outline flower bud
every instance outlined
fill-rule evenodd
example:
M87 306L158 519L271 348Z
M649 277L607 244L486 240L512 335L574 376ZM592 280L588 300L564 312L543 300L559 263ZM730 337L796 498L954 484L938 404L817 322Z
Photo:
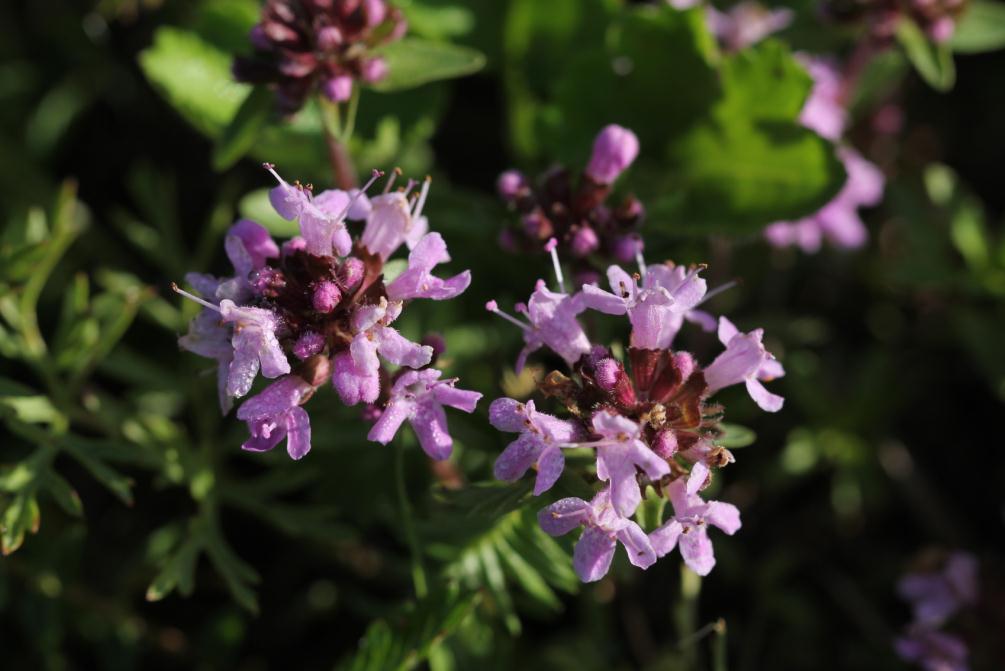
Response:
M514 170L507 170L499 175L496 184L497 191L501 198L508 202L515 200L519 192L528 186L526 178L520 171Z
M671 459L677 451L678 447L676 436L672 430L666 429L657 434L651 445L651 449L659 456L664 459Z
M337 276L337 280L346 292L351 292L358 288L363 279L365 272L365 266L362 260L355 257L348 257L344 261L338 271Z
M613 358L605 358L597 363L594 376L598 386L605 391L612 391L616 385L622 372L621 364Z
M378 57L366 61L362 66L362 77L365 82L370 83L374 83L379 81L385 77L388 71L388 67L386 61L382 58Z
M328 356L316 354L307 359L298 372L301 378L314 387L318 387L328 381L331 375L331 362Z
M529 238L543 240L552 237L554 229L549 219L537 209L529 214L525 215L522 221L524 230Z
M338 75L327 80L321 85L322 93L330 100L334 102L343 102L351 98L353 82L352 78L347 75Z
M272 44L263 27L261 24L257 24L249 31L249 39L254 49L261 51L267 51L272 48Z
M272 297L276 296L279 290L285 287L286 283L286 279L282 272L269 266L253 271L249 277L249 281L255 293Z
M339 47L343 41L343 36L341 31L335 26L326 26L317 33L317 43L319 48L323 51L332 51Z
M342 294L339 288L334 282L325 280L316 284L312 298L312 304L315 310L322 313L331 313L342 299Z
M643 245L641 237L635 234L629 234L616 237L610 242L610 250L611 254L618 263L633 263L638 253L642 251Z
M595 141L591 158L584 173L599 184L611 184L637 157L639 150L639 141L633 132L625 128L613 124L604 128L597 137Z
M587 225L583 225L574 232L569 246L571 252L574 256L582 258L594 252L599 248L600 244L599 238L592 228Z
M312 331L304 331L296 341L293 346L293 352L300 360L306 360L320 352L324 348L325 342L324 337L319 333Z

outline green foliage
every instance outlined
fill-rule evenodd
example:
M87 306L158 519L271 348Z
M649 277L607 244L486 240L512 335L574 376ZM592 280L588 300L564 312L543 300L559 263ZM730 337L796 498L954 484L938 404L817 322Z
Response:
M1005 47L1005 7L1000 3L984 0L971 0L957 24L955 31L949 43L953 52L968 54L992 51Z
M905 17L898 22L896 36L907 57L918 73L928 84L938 91L944 92L953 88L956 79L955 68L950 45L936 43L926 36L914 21Z
M446 43L416 38L404 38L378 48L375 52L387 60L388 75L372 86L375 90L388 92L417 87L434 81L468 75L479 71L485 64L485 57L475 50Z

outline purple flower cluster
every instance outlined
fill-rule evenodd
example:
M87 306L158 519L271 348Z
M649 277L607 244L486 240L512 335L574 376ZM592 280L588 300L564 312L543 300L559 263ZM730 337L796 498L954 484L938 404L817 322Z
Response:
M400 11L385 0L266 0L261 20L251 31L250 38L255 54L250 57L237 57L233 69L236 80L251 83L267 83L276 86L280 108L285 113L294 113L302 107L315 89L334 102L349 100L355 82L375 83L386 75L387 65L381 57L370 54L373 47L401 38L408 27Z
M598 270L611 262L626 263L634 262L644 246L638 232L644 217L644 207L634 196L627 196L614 208L605 204L615 181L633 163L639 152L639 141L633 132L616 125L609 125L600 132L595 141L591 158L580 178L575 184L568 170L561 166L552 167L533 184L521 173L515 170L506 171L498 178L497 187L500 196L519 216L519 222L503 230L500 239L501 246L510 251L540 251L550 239L555 239L562 253L572 259L575 281L580 285L596 281Z
M501 311L494 300L486 308L521 327L526 345L516 365L522 367L530 353L545 346L567 363L568 374L554 370L537 384L543 395L557 400L568 412L568 419L540 411L533 400L497 399L490 406L490 423L501 431L519 434L495 461L495 476L502 481L517 481L529 470L536 470L534 495L550 490L565 469L564 449L587 448L596 455L596 476L603 486L591 501L567 497L543 509L538 516L543 531L558 536L579 527L584 529L574 551L574 567L582 581L597 581L607 573L618 543L625 547L630 562L644 570L678 546L685 563L698 574L706 576L716 563L708 532L709 524L731 535L740 528L740 512L731 504L703 499L699 493L710 483L712 470L733 462L733 455L721 445L723 408L708 398L727 386L743 383L756 403L769 412L781 410L783 399L767 390L762 383L785 374L781 364L764 348L761 329L743 334L725 317L715 318L698 308L710 295L700 267L686 268L670 264L642 265L633 276L615 264L607 272L610 291L589 283L573 294L566 293L554 242L548 245L558 275L559 291L552 291L540 280L527 304L516 306L525 319ZM631 327L628 365L614 357L609 348L591 343L577 317L586 310L627 317ZM676 335L686 321L717 332L725 350L703 369L691 354L671 349ZM662 525L648 534L633 520L648 486L669 500L674 511Z
M797 221L772 223L765 230L765 236L770 244L779 247L796 245L805 252L812 253L819 250L824 239L841 248L858 248L866 243L868 232L858 213L858 208L878 205L882 198L885 182L882 172L847 144L838 148L838 155L848 175L845 184L836 196L820 210ZM830 141L839 142L845 130L847 119L841 73L833 63L825 59L803 56L801 60L814 81L814 85L800 116L801 124Z
M433 368L434 348L409 341L392 326L410 299L442 300L454 298L467 289L471 279L469 270L445 280L433 274L434 267L450 260L441 234L428 231L428 223L422 212L431 182L427 179L416 196L411 180L406 188L392 191L392 176L382 194L369 198L364 191L380 176L377 172L363 190L327 190L315 196L309 187L288 183L267 165L280 184L270 192L270 200L281 217L299 222L300 235L278 246L263 226L248 220L238 221L226 235L224 246L236 274L228 279L190 273L185 279L202 297L175 290L205 306L178 343L185 349L218 362L220 409L228 413L234 399L248 395L258 374L276 381L242 404L236 415L248 424L250 436L242 448L253 451L270 450L285 438L290 456L300 460L311 448L309 416L302 407L329 378L345 405L367 404L366 416L376 420L368 439L387 445L406 419L415 430L422 448L434 459L448 458L453 444L446 425L445 405L470 413L482 395L455 387L457 379L441 379L441 372ZM391 281L384 277L386 260L404 244L409 250L407 268ZM354 241L346 220L365 221L361 235ZM384 363L400 367L395 373L388 372Z
M905 575L898 584L899 595L911 604L913 617L904 634L895 641L895 650L905 661L914 662L927 671L967 671L969 653L966 643L957 635L940 631L944 624L961 609L974 606L979 600L978 563L975 557L965 552L955 552L944 558L941 567L923 570Z
M834 20L863 25L871 42L880 47L887 46L893 42L898 22L906 18L914 22L933 42L942 43L952 38L961 13L966 10L967 0L828 0L824 6L825 15Z

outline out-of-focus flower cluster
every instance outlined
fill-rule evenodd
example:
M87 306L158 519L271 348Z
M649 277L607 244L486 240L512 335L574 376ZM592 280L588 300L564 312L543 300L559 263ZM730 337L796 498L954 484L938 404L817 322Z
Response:
M886 179L879 168L864 158L848 144L842 144L838 149L838 156L844 166L847 176L845 183L836 196L819 211L797 221L772 223L765 231L765 236L771 244L779 247L795 245L809 253L819 250L824 239L839 248L855 248L863 246L868 238L868 232L858 213L859 208L877 205L882 199ZM826 59L804 55L800 58L815 83L799 117L803 126L834 142L840 142L847 123L845 83L841 72L836 64Z
M907 626L903 635L895 641L895 650L905 661L914 662L927 671L967 671L969 651L965 641L957 635L941 631L945 624L961 610L975 606L980 598L978 578L979 565L975 557L965 552L953 552L939 561L929 562L918 571L905 575L898 584L898 593L912 607L912 622Z
M578 285L594 282L600 277L599 271L611 262L630 263L642 252L643 244L638 232L644 218L644 209L640 201L630 194L613 207L606 204L614 183L638 156L639 144L634 132L613 124L603 129L596 139L590 161L577 182L565 167L555 165L533 183L517 170L506 171L498 178L497 187L500 196L520 216L516 224L504 229L499 240L505 249L516 252L540 251L551 238L557 240L562 255L572 260L573 276Z
M716 562L708 531L710 524L731 535L740 528L739 510L731 504L703 499L699 493L711 482L712 472L733 462L733 455L721 445L723 407L710 399L722 388L742 383L759 406L770 412L781 410L783 399L767 390L762 383L785 374L781 365L764 347L761 329L743 333L724 317L717 319L698 308L710 294L700 268L668 264L641 265L634 275L614 264L607 269L608 290L591 283L567 294L555 239L545 246L553 256L559 291L554 291L540 280L527 303L515 306L522 319L501 310L494 300L485 307L522 328L525 346L516 363L519 370L533 351L546 347L566 362L568 370L551 372L538 383L538 391L562 405L568 415L562 418L539 410L533 400L497 399L490 406L490 421L498 430L519 434L495 462L495 476L503 481L516 481L531 469L536 470L534 493L538 496L555 485L565 469L565 449L587 449L595 452L596 476L603 486L590 501L566 497L539 512L541 528L554 536L584 527L573 556L576 572L583 581L597 581L607 573L619 542L626 548L630 562L644 570L678 546L686 564L700 575L707 575ZM577 317L588 310L627 318L632 330L625 362L616 358L609 347L591 342ZM685 321L716 331L725 350L704 367L690 353L673 350L673 341ZM633 519L649 486L672 506L673 513L649 534Z
M276 381L241 405L236 416L247 423L251 437L241 447L253 451L270 450L286 437L289 456L299 460L311 449L310 422L303 406L329 379L345 405L366 404L365 416L375 421L368 439L387 444L404 421L410 421L423 449L436 460L450 456L452 441L446 424L445 405L472 413L481 394L456 388L456 379L445 379L432 365L439 352L431 345L411 342L391 326L411 299L446 300L461 294L471 283L469 270L445 280L433 274L435 266L450 260L441 234L428 231L428 222L422 214L431 182L427 179L417 194L412 180L403 189L391 190L397 173L389 179L383 193L369 198L364 191L380 176L377 172L363 190L330 190L314 195L310 186L288 183L267 165L280 184L269 193L272 205L283 218L298 221L301 234L278 246L263 226L249 220L238 221L225 237L225 248L236 274L225 279L193 273L185 277L202 298L177 290L205 306L180 341L182 348L217 361L221 410L228 412L235 398L247 396L258 374ZM407 268L393 279L385 278L385 262L404 244L409 250ZM365 221L360 237L353 239L346 220ZM401 367L390 373L384 363Z
M893 40L898 22L906 18L914 22L935 42L946 42L953 36L959 16L965 9L968 0L828 0L824 6L825 14L836 21L857 23L864 27L870 40L880 45L889 44Z
M285 113L292 113L300 109L315 89L335 103L350 99L355 82L374 83L387 75L387 64L383 59L371 53L374 47L402 38L408 28L400 10L384 0L268 0L263 9L261 22L252 29L250 38L255 54L250 57L238 57L234 63L234 74L237 81L272 84L276 88L280 109Z

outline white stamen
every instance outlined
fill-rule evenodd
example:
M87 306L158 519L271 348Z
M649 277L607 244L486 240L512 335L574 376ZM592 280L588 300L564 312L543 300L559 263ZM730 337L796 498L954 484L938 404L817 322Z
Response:
M510 322L524 330L529 330L530 326L513 316L500 309L495 300L487 302L486 309Z
M564 278L557 251L557 239L551 238L546 244L545 248L551 255L555 274L561 293L565 293L566 291L564 283Z
M268 163L263 163L262 166L270 173L271 173L278 182L281 185L289 187L290 185L276 172L274 164Z
M402 174L401 168L395 167L383 190L384 195L385 194L389 193L397 177Z
M636 252L636 261L639 267L640 276L644 279L647 273L647 269L642 251L641 249Z
M373 184L379 177L383 176L383 172L377 170L373 170L372 176L357 192L349 201L347 205L343 209L336 218L335 221L339 222L343 221L352 207L356 202Z
M176 283L172 282L171 287L173 291L210 309L221 312L219 306L210 303L201 298L179 288Z
M735 280L732 280L712 290L707 292L700 302L696 306L704 303L716 296L734 287L739 283Z
M424 181L419 197L412 214L412 218L415 219L421 215L431 183L431 177L427 176Z

